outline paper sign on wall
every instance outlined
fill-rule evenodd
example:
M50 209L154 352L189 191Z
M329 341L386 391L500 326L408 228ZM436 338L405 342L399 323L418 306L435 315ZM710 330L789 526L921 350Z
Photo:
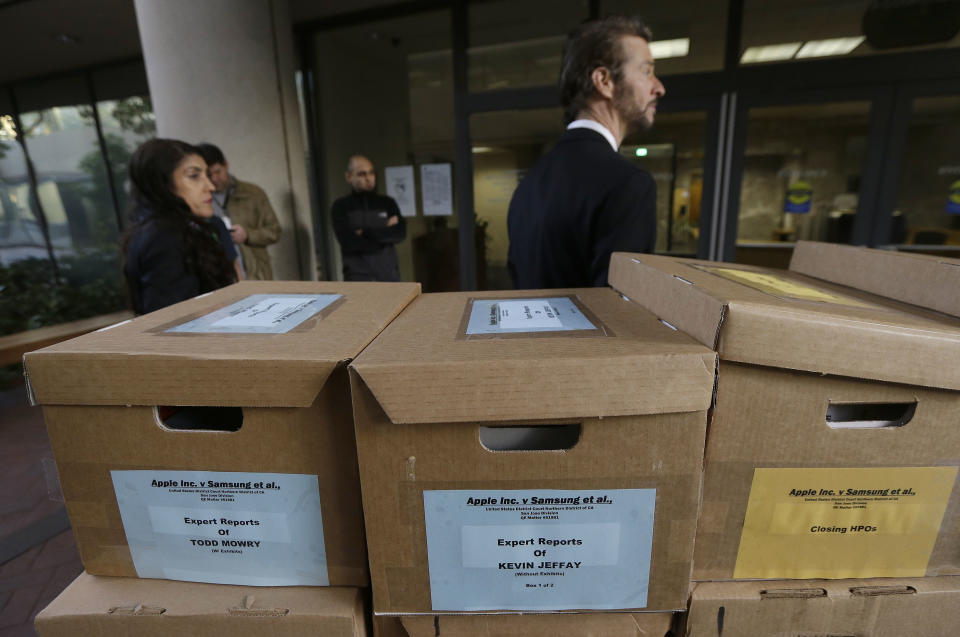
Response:
M175 333L237 333L252 334L256 333L275 334L288 332L319 313L344 296L339 294L253 294L242 300L203 316L166 330Z
M413 165L385 167L386 193L395 200L403 216L416 216L416 193Z
M453 215L451 168L451 163L439 163L437 164L421 164L421 187L423 202L423 214L427 216L436 216Z
M759 468L755 470L733 578L829 578L920 577L924 575L958 471L957 467L902 467L898 468Z
M432 609L438 611L612 609L640 609L647 605L656 489L613 489L609 490L445 490L423 491Z
M483 334L533 333L540 332L584 330L596 330L597 328L583 313L570 297L552 297L550 298L504 299L473 299L466 331L466 335Z
M329 585L317 476L291 474L153 470L110 471L128 544L138 577L227 584L262 586Z

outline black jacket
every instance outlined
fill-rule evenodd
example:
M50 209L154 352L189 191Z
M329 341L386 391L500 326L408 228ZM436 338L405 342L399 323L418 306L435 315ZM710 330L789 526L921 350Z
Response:
M126 246L124 272L134 311L138 314L144 314L191 298L199 294L210 291L212 287L203 285L197 274L188 262L178 230L152 216L148 210L140 209L136 217L139 221ZM210 221L209 231L216 234L222 246L230 239L223 222L214 217ZM236 258L235 248L232 257L227 258Z
M405 220L393 198L372 192L354 192L338 199L333 204L331 213L333 227L343 255L363 255L380 253L383 247L401 242L406 237L406 225ZM397 215L400 222L392 227L364 228L355 222L350 213L355 211L384 211L390 216ZM361 235L355 234L357 229L364 229Z
M610 255L613 251L653 252L656 241L656 187L652 176L620 155L599 132L588 129L574 129L566 131L555 147L537 162L525 175L513 195L508 212L509 253L508 264L514 285L519 289L606 286Z

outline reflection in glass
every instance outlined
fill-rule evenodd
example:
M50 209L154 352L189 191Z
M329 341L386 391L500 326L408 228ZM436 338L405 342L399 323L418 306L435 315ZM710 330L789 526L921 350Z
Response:
M100 122L117 202L122 213L121 218L125 224L129 189L127 170L131 154L140 144L156 135L156 123L149 96L132 96L123 99L99 101L96 106ZM98 165L98 170L104 170L102 163Z
M868 0L744 0L743 23L740 63L744 64L789 61L829 57L856 57L884 53L960 46L960 33L951 30L944 18L947 14L959 15L954 2L880 2ZM944 31L947 38L935 42L921 43L923 34Z
M851 241L857 206L870 110L870 102L835 103L750 109L740 199L736 259L741 262L754 262L751 255L758 255L773 248L789 246L798 239L844 243ZM786 265L782 261L789 258L789 251L780 251L777 262L769 265Z
M678 0L666 3L653 3L636 0L600 0L600 15L626 14L640 16L651 28L654 38L651 49L656 61L656 73L662 77L666 75L719 70L723 67L726 36L728 2L713 0ZM669 98L669 85L666 92Z
M21 114L23 133L36 173L39 200L48 224L51 241L58 250L68 252L116 244L117 236L116 217L106 178L103 158L89 112L89 107L71 106L60 106Z
M559 77L562 49L566 35L589 17L589 3L583 0L530 0L522 2L497 1L469 4L470 24L468 57L469 90L473 92L522 87L556 85Z
M35 171L38 203L46 223L59 268L59 277L55 283L62 287L63 298L74 298L72 307L61 308L60 321L116 311L124 306L123 287L119 255L117 218L107 179L105 162L96 134L90 107L83 105L64 105L21 113L24 140Z
M0 114L0 265L7 264L26 258L47 258L48 254L41 223L32 203L30 194L29 179L25 157L17 138L17 133L13 117L8 114Z
M907 143L901 164L898 194L889 243L898 244L946 246L960 246L960 153L960 96L921 98L914 101L907 136Z

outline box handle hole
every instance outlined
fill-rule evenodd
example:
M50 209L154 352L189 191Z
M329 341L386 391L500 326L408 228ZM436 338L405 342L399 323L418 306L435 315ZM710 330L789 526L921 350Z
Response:
M481 426L479 436L482 446L489 451L549 451L568 450L572 448L578 443L581 433L581 424L524 426Z
M827 593L825 589L821 588L809 588L805 589L780 589L760 590L761 599L784 599L807 598L816 598L827 597Z
M108 614L125 615L161 615L166 612L166 608L148 606L141 604L133 604L135 605L120 607L112 607L108 609Z
M892 585L888 586L866 586L849 588L850 592L853 596L863 596L870 597L875 596L898 595L903 595L916 594L916 589L910 586L902 585Z
M827 406L826 423L832 429L871 429L903 427L911 421L916 411L917 401L905 403L831 403Z
M237 432L243 425L243 411L241 407L182 406L156 406L155 415L158 422L163 428L174 431L221 432Z

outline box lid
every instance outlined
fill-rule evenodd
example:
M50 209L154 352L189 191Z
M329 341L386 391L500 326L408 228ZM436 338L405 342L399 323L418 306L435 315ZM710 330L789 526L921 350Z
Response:
M102 330L24 355L28 383L36 404L246 406L309 406L334 368L351 360L420 292L417 283L265 282L242 282Z
M684 335L665 326L645 310L607 288L430 294L419 297L351 365L394 423L510 421L696 411L708 409L712 396L716 355ZM531 305L546 304L561 317L585 318L592 329L491 334L477 333L469 319L506 311L512 299L532 300Z
M799 241L794 249L789 267L792 271L960 317L960 260L939 256L875 249L839 244Z
M676 327L716 350L725 360L821 373L949 389L960 390L960 321L893 301L787 271L723 263L616 252L611 261L609 280L612 286Z
M286 635L319 634L342 637L355 637L365 634L362 593L360 589L340 587L255 587L207 584L161 580L94 576L83 573L46 608L35 619L38 632L42 637L126 634L152 636L183 634L202 635Z
M807 635L898 637L905 635L920 637L936 637L955 633L960 617L960 576L939 576L926 578L717 582L697 583L692 593L686 634L699 636L742 635L780 635L801 637Z

